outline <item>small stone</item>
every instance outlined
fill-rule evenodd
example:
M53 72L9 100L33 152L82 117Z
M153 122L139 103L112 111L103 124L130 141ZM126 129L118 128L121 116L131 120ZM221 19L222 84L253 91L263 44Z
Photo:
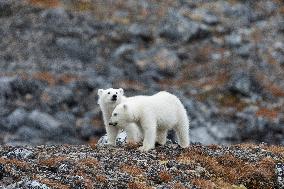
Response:
M129 28L129 31L132 35L140 37L144 40L151 40L153 36L152 37L152 33L149 28L145 25L140 24L136 23L132 24Z
M3 1L1 1L0 4L0 17L7 17L12 15L13 13L13 11L11 3Z
M7 154L8 159L9 158L24 159L31 157L33 154L34 153L30 150L25 148L17 148Z
M239 93L243 95L247 96L251 95L252 89L252 84L250 76L246 73L241 72L243 73L238 73L233 75L231 81L229 83L229 87L230 91L237 93Z
M225 42L228 46L232 47L236 47L240 46L242 42L242 38L239 34L233 33L230 35L225 36Z
M179 59L175 52L169 50L164 48L161 48L156 54L154 58L155 61L158 66L159 70L160 71L164 73L172 75L176 74L179 69L180 65Z

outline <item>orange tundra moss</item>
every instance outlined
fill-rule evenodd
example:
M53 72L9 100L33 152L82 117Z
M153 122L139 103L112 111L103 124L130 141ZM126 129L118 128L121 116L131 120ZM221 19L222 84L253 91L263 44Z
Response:
M131 182L129 183L128 184L128 188L131 189L153 189L153 188L149 186L145 183L139 182Z
M143 173L143 170L138 167L129 165L122 165L120 169L124 172L125 172L133 176L135 176L139 175Z
M233 185L234 184L244 184L248 188L256 189L259 188L275 188L276 186L274 185L276 177L274 170L275 164L272 159L266 158L257 163L253 163L245 161L235 157L231 154L226 154L220 157L211 157L204 153L198 149L192 148L177 158L177 161L182 160L188 159L188 162L198 163L208 171L212 174L211 181L206 184L211 182L227 184ZM198 184L205 184L203 180L199 181L193 181Z

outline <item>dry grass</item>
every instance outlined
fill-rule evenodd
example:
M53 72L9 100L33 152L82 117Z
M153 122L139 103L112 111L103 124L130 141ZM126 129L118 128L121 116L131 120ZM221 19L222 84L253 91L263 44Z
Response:
M85 158L78 161L79 165L84 166L91 168L94 168L99 166L99 162L96 158L90 157L86 158Z
M279 112L274 110L270 110L266 108L261 108L256 112L256 116L260 117L264 117L272 120L276 119L278 116Z
M95 178L95 180L99 181L97 182L105 183L109 180L108 179L106 176L102 175L96 175Z
M203 153L199 150L194 149L190 149L189 151L183 154L177 158L177 161L189 162L194 164L198 163L208 171L212 176L209 182L208 179L202 180L192 180L196 184L202 186L214 187L214 183L218 185L217 187L223 187L219 185L221 182L225 186L236 184L244 184L248 188L274 188L275 175L274 168L275 164L273 160L269 158L264 159L254 164L240 159L235 157L231 154L226 154L220 157L211 157Z
M128 184L128 188L131 189L152 189L152 187L148 186L146 183L142 182L129 182Z
M159 177L162 182L168 182L172 180L172 177L170 173L166 171L162 171L159 173Z
M41 160L39 160L39 164L47 167L56 167L64 161L68 160L67 159L67 157L63 156L59 156L57 157L53 157Z
M193 179L192 182L192 184L200 188L212 189L216 188L216 186L212 181L203 179Z
M31 168L29 164L27 162L15 159L8 159L1 157L0 160L0 164L7 166L11 166L15 165L18 168L24 170L30 169Z
M60 182L56 181L46 178L42 178L38 179L39 181L40 182L47 185L48 186L55 189L71 189L71 187L67 185L63 184Z
M28 0L28 3L32 3L31 4L45 8L54 8L60 6L61 4L59 0Z
M121 171L124 172L125 172L133 176L135 176L143 174L144 171L140 168L135 166L129 165L124 165L120 167Z
M41 81L46 82L50 85L55 85L56 83L56 79L55 75L51 74L53 73L45 72L36 72L38 73L34 73L33 76L34 79L41 80Z

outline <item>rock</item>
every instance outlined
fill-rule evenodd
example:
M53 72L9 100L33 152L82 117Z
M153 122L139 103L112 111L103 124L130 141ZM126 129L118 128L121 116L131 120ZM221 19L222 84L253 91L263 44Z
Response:
M12 96L13 94L13 89L12 91L11 84L13 80L14 82L15 78L16 77L0 77L0 97L4 97L7 98Z
M159 71L163 73L171 75L175 75L179 69L180 65L179 59L175 52L169 50L164 48L163 48L159 50L154 57L155 62L158 66Z
M149 70L150 69L154 70L155 69L162 74L166 75L167 76L172 76L176 74L179 69L180 65L180 61L176 53L176 52L173 51L166 48L153 48L148 51L140 53L135 55L135 65L137 66L138 70L145 71ZM158 77L158 75L155 76ZM153 74L155 73L154 71Z
M243 73L238 73L233 75L230 82L229 83L229 89L234 93L238 93L245 96L250 96L252 92L252 84L250 76L246 73L242 72Z
M199 142L205 145L212 144L218 144L218 141L212 136L211 136L206 127L197 127L199 128L191 129L190 134L190 141L193 142Z
M7 189L21 188L26 189L50 189L50 187L49 187L45 184L43 184L35 180L32 180L24 179L20 181L10 185L6 186Z
M238 137L237 125L232 123L218 122L219 123L215 123L210 126L208 126L208 133L209 131L211 135L219 141L224 141L226 140L231 141L235 141L239 138Z
M145 41L151 41L153 39L153 35L149 28L148 29L147 25L135 23L131 25L128 30L131 35L142 38Z
M252 45L250 44L245 44L247 45L242 45L236 49L236 53L242 57L246 58L249 57L252 49Z
M280 188L280 189L284 188L284 164L282 163L277 163L276 166L276 172L277 176L278 188Z
M199 9L195 9L192 14L193 16L194 17L199 18L205 23L209 25L215 25L219 23L220 22L218 17L212 12L209 11L205 9L203 9L197 8Z
M126 143L127 135L125 131L123 131L119 133L116 139L116 143L117 145L121 145ZM107 144L107 135L102 136L98 141L97 144L99 146L103 146Z
M80 127L80 135L83 139L88 140L92 137L95 136L97 136L97 132L96 128L92 125L88 124L84 124L84 125Z
M208 35L208 31L205 32L205 28L198 24L197 22L189 20L189 19L183 16L176 11L172 10L170 10L166 18L161 24L159 31L159 35L162 37L172 40L177 40L185 42L197 38L202 38Z
M23 148L16 148L15 150L11 151L8 153L7 152L7 157L9 158L24 159L29 158L33 156L33 152L29 149Z
M29 114L28 117L29 120L32 125L36 128L42 129L44 131L54 132L58 130L62 124L58 121L56 120L50 115L46 113L40 112L37 110L35 110Z
M75 125L76 118L73 114L69 112L65 112L59 111L60 112L56 112L55 117L55 119L66 125L67 125L71 127L74 125Z
M61 8L56 8L52 9L48 9L43 11L41 15L44 19L45 20L47 25L55 24L56 25L64 24L64 23L68 22L69 18L69 17L65 9Z
M80 38L70 37L60 37L56 39L55 43L56 45L59 49L58 53L64 58L65 57L69 57L73 59L76 58L84 62L89 62L94 58L92 57L96 57L96 49L95 45L90 42L92 41L84 42L79 39Z
M5 173L5 169L4 165L0 164L0 179L2 180Z
M45 85L41 82L37 80L29 79L25 79L18 77L13 80L12 79L11 86L12 90L17 93L21 95L30 94L35 94L39 93L43 90L44 86Z
M124 60L131 61L133 60L133 55L136 48L136 46L132 44L124 44L120 46L115 50L114 54L114 58L118 59L121 58Z
M42 100L50 106L58 105L63 103L70 104L73 102L73 97L74 95L72 90L65 86L54 86L56 87L46 88L44 91L41 98L42 98Z
M23 126L19 128L15 134L15 140L24 142L28 142L32 144L32 145L39 144L43 143L42 139L46 133L45 132L38 129L32 128L27 126ZM34 143L35 142L37 143Z
M235 33L232 33L232 34L225 36L225 41L226 45L228 45L230 47L236 47L240 46L242 42L242 38L239 34Z
M8 2L2 1L0 3L0 18L3 17L8 17L12 15L13 13L12 5L11 3L7 1Z
M18 108L9 115L6 120L6 125L5 123L6 128L10 131L14 131L20 127L24 124L25 124L28 114L24 109L20 108Z

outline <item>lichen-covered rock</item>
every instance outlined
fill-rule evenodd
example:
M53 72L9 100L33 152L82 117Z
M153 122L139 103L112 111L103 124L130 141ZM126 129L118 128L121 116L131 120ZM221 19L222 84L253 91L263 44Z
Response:
M118 187L125 188L186 188L192 189L197 188L205 188L212 186L219 188L279 188L283 187L283 164L284 150L282 146L276 146L244 144L225 146L211 145L207 146L195 144L191 144L189 148L183 149L168 141L165 146L158 146L154 149L146 153L140 152L137 148L137 146L127 145L117 147L90 145L72 145L50 146L39 146L26 149L33 152L33 155L15 159L15 156L8 156L9 153L24 150L20 147L0 146L0 173L1 179L0 188L23 188L27 189L36 188L40 189L57 188L114 188Z

